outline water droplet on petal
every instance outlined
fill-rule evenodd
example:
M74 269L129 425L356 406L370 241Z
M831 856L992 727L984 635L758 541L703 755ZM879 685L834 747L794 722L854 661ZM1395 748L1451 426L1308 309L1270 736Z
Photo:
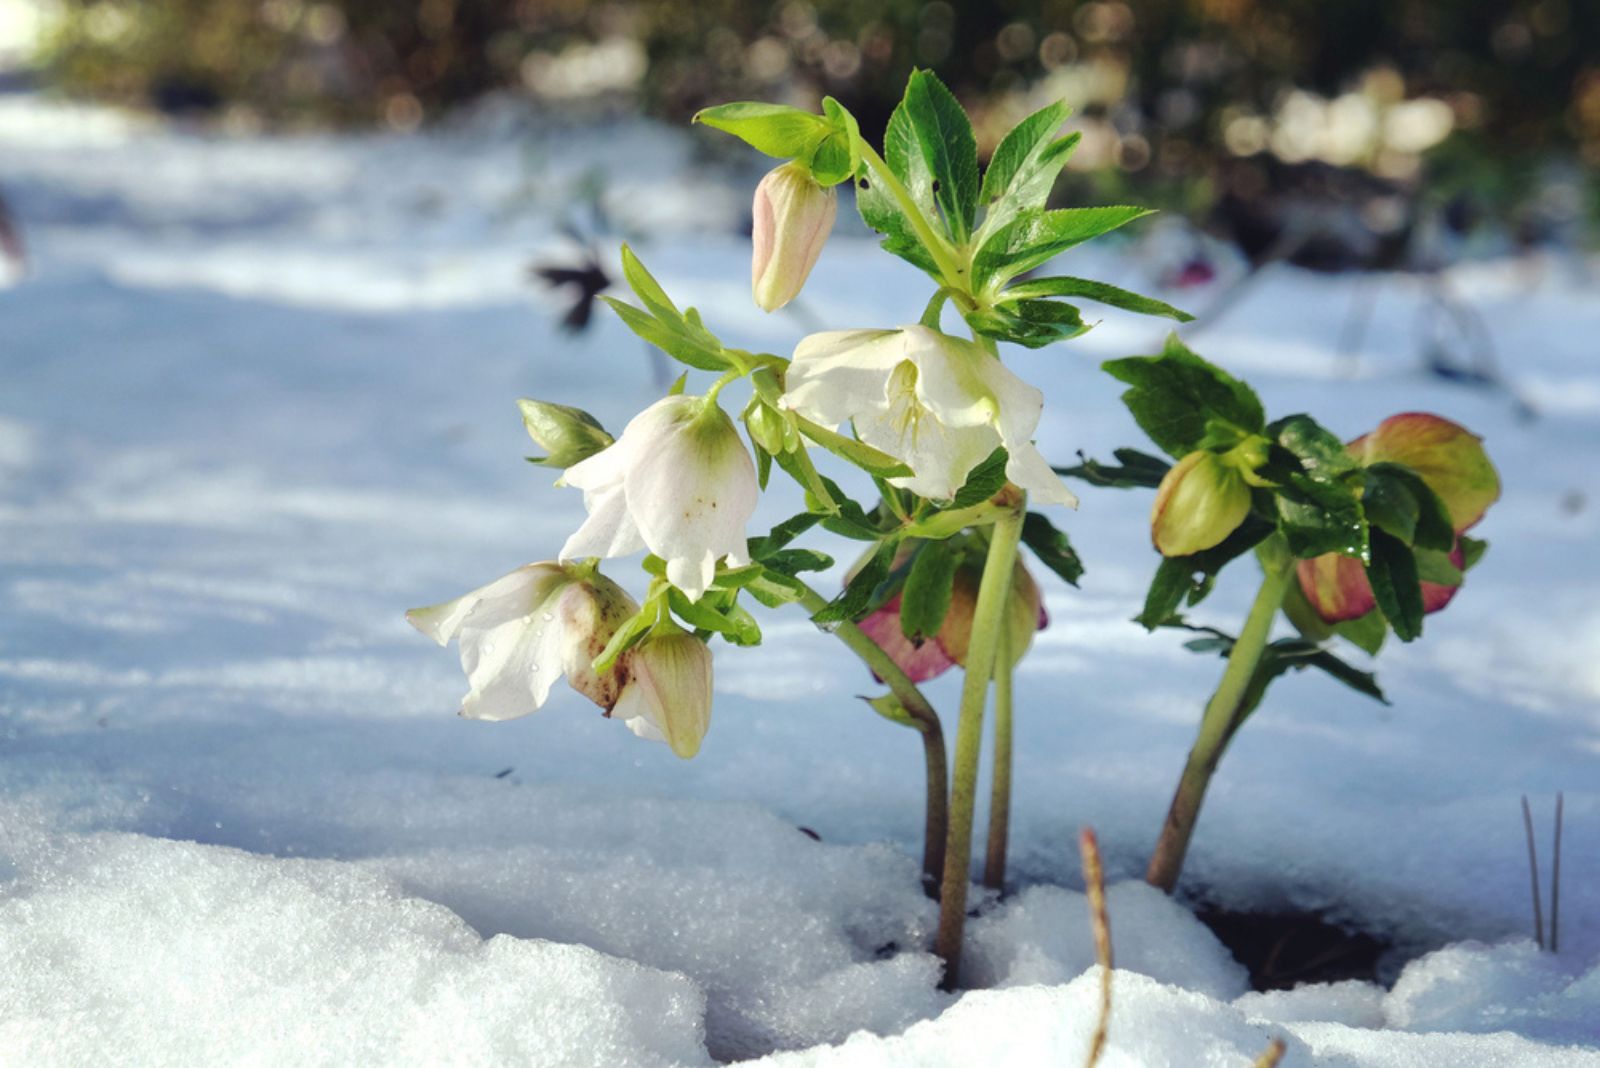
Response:
M555 617L552 613L547 612L543 614L543 620L547 622L553 621Z

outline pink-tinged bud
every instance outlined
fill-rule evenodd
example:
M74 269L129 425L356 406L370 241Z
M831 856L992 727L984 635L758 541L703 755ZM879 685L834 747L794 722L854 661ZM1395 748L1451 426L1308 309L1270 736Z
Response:
M860 629L876 642L914 683L924 682L966 662L982 569L974 563L955 571L951 602L944 621L936 635L918 645L903 635L900 616L901 596L897 594L860 623ZM1014 663L1030 648L1034 632L1049 625L1040 590L1025 566L1019 560L1014 569L1011 595L1006 617Z
M1386 418L1374 431L1350 443L1349 451L1363 466L1381 462L1394 462L1413 468L1441 500L1449 512L1458 534L1475 525L1500 494L1499 478L1482 445L1481 438L1452 421L1427 413L1409 412Z
M754 299L763 310L770 312L790 302L800 291L815 264L833 226L837 211L837 190L821 186L802 163L792 161L769 172L758 185L754 198L752 280Z
M617 671L627 680L610 715L621 720L640 737L666 742L678 757L688 759L697 754L710 722L712 698L712 655L704 643L686 631L674 627L664 631L659 628L625 655Z
M1160 483L1151 514L1152 538L1157 549L1168 558L1186 556L1216 546L1236 530L1248 514L1251 506L1251 492L1238 468L1212 452L1200 450L1189 454L1168 470Z

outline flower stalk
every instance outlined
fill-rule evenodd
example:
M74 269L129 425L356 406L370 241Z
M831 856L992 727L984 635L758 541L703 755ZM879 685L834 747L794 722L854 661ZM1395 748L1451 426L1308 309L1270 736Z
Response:
M896 662L856 624L846 621L834 626L832 633L863 661L865 665L887 685L904 710L910 715L923 742L926 770L926 792L922 885L929 896L936 896L945 864L946 837L949 816L947 751L940 720L932 705ZM807 586L799 604L813 615L827 606L828 601L815 590Z
M940 898L941 910L934 951L945 962L943 988L953 990L958 982L970 871L972 835L984 712L1004 621L1025 511L1020 503L1015 510L1001 515L993 526L975 611L962 693L951 794L950 817Z
M1207 787L1229 742L1247 714L1245 700L1269 638L1272 624L1295 575L1295 561L1280 534L1274 534L1257 549L1264 573L1260 587L1239 636L1229 653L1222 679L1205 708L1198 735L1191 750L1146 873L1146 882L1170 894L1176 887Z
M1012 780L1013 728L1013 675L1016 657L1012 648L1011 629L1008 625L1000 627L994 671L994 754L992 760L991 794L983 885L996 892L1004 890L1007 861Z

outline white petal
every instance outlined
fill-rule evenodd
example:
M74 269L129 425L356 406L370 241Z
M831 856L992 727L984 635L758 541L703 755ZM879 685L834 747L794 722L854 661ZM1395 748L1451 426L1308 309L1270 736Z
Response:
M529 714L543 705L555 680L561 676L561 654L560 627L543 618L542 606L526 616L483 630L468 626L461 635L461 661L471 687L461 706L461 714L469 719L502 720Z
M649 549L668 562L668 579L694 601L698 599L713 579L716 558L745 552L745 526L754 511L759 494L754 465L734 425L724 412L713 406L693 421L675 428L639 454L625 481L628 507Z
M919 400L945 426L961 427L995 423L999 420L998 399L991 393L979 372L984 363L1000 363L978 344L951 337L922 326L904 327L908 354L917 368L916 394Z
M601 492L585 491L585 504L589 514L584 523L568 539L561 550L560 560L567 561L591 557L607 558L627 555L645 548L645 544L638 527L629 513L624 484L619 480Z
M542 601L559 585L567 580L565 574L556 564L542 562L524 566L454 600L437 605L409 610L405 616L417 629L443 646L459 633L465 620L475 613L482 613L477 625L486 626L523 614L526 606Z
M779 405L831 429L857 415L884 406L884 385L890 373L904 358L904 336L893 330L851 330L819 333L808 336L798 344L785 374L785 391Z
M1032 443L1026 442L1008 446L1007 478L1021 488L1027 491L1034 502L1057 504L1075 509L1078 505L1078 499L1055 473L1042 455Z
M976 371L986 390L996 400L999 410L998 431L1008 449L1020 446L1031 439L1039 423L1043 406L1043 394L1015 374L998 359L990 357L977 364Z
M890 483L931 499L949 499L964 485L971 470L989 456L1000 444L998 434L990 426L946 427L926 413L912 430L896 422L893 413L857 420L856 427L863 441L899 459L912 469L913 475L888 479Z

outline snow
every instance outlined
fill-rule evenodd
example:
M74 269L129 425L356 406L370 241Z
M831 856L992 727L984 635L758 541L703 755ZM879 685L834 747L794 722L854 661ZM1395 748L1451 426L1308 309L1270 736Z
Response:
M626 236L664 283L733 343L783 352L808 330L914 321L925 295L917 273L884 260L844 219L797 311L764 317L748 300L744 205L758 173L714 169L692 138L637 122L568 130L495 111L421 137L236 137L198 133L25 95L0 96L0 181L35 255L30 275L0 297L0 878L0 1060L28 1063L393 1063L692 1064L762 1057L772 1064L1075 1064L1085 1050L1100 995L1072 840L1089 823L1105 849L1118 966L1108 1065L1247 1064L1280 1035L1291 1065L1600 1065L1600 610L1593 601L1600 516L1599 302L1573 265L1474 264L1451 279L1491 322L1502 365L1541 414L1522 421L1506 396L1443 382L1415 370L1416 280L1384 278L1357 374L1344 376L1334 350L1357 281L1276 273L1192 344L1255 382L1273 413L1309 410L1349 437L1400 409L1434 409L1484 434L1507 488L1481 529L1494 548L1422 642L1383 653L1387 709L1312 676L1284 679L1223 761L1194 841L1185 887L1231 909L1310 909L1395 939L1391 989L1355 982L1250 994L1241 968L1185 908L1136 883L1218 664L1129 624L1155 563L1143 533L1148 495L1087 491L1080 512L1060 517L1090 567L1081 591L1041 575L1052 619L1019 676L1012 896L974 899L967 993L938 993L931 907L916 887L922 760L913 736L860 706L871 683L795 610L762 614L766 646L717 650L714 723L694 762L638 740L565 691L538 715L502 725L458 721L459 667L401 618L554 551L581 519L581 501L526 464L516 396L582 404L615 430L661 391L640 345L610 319L569 338L526 278L527 264L574 254L561 228L587 189L598 189L602 259ZM1048 398L1040 446L1058 460L1139 440L1096 360L1154 349L1163 327L1112 313L1082 341L1012 361ZM1546 873L1554 791L1567 794L1560 954L1533 949L1519 795L1532 797ZM1141 249L1077 250L1070 270L1149 290ZM1235 627L1253 590L1242 567L1197 615ZM784 518L796 501L777 493L756 520ZM945 678L929 694L949 711L956 683Z

